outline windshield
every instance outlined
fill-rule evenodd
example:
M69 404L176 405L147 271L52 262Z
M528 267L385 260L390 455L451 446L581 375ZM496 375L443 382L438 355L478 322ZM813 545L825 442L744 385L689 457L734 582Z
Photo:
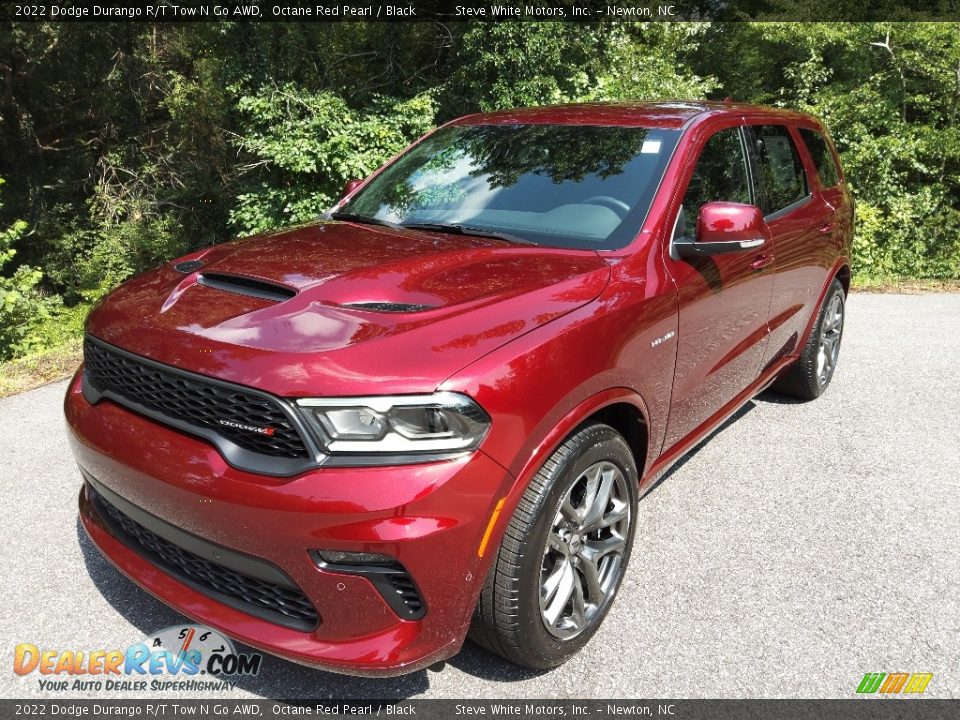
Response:
M639 231L680 133L672 130L609 126L505 124L501 125L453 126L439 130L400 157L334 214L403 225L424 225L428 229L490 234L532 244L590 249L615 249L627 245Z

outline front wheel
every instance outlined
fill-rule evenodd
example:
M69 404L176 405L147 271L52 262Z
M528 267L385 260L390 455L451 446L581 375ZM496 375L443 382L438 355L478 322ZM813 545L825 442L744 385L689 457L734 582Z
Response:
M810 401L820 396L829 385L837 365L845 318L845 294L842 284L834 278L825 297L816 322L796 364L791 367L772 387L773 391Z
M605 424L591 424L577 431L556 450L531 482L511 519L483 587L469 632L471 639L522 666L543 669L557 667L583 647L595 633L613 602L629 559L636 524L637 470L631 451L622 436Z

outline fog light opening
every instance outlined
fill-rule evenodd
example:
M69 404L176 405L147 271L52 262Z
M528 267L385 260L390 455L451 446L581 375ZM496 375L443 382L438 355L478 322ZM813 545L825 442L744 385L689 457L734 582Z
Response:
M343 551L321 550L311 550L310 554L316 566L323 571L363 577L370 582L394 613L403 620L419 620L427 613L427 607L425 601L414 580L404 567L394 558L385 554Z
M374 553L352 552L328 550L317 550L316 552L320 559L325 563L333 565L396 565L396 560L388 555Z

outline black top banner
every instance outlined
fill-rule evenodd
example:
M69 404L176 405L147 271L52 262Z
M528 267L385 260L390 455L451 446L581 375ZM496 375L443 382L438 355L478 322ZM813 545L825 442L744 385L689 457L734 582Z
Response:
M960 0L880 0L873 2L858 0L607 0L250 0L243 2L190 0L146 2L142 0L113 1L69 0L25 2L5 0L0 6L0 21L31 22L142 22L146 23L185 22L330 22L353 21L402 22L471 22L537 21L590 22L712 21L729 22L757 21L850 22L883 21L960 21Z

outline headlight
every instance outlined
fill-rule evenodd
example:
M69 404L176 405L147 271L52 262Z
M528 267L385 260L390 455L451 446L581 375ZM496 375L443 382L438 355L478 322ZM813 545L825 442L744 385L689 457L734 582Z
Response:
M456 393L442 392L428 395L356 397L348 398L307 398L297 400L297 404L317 434L325 451L332 455L422 455L439 456L474 450L483 439L490 425L490 418L472 399Z

